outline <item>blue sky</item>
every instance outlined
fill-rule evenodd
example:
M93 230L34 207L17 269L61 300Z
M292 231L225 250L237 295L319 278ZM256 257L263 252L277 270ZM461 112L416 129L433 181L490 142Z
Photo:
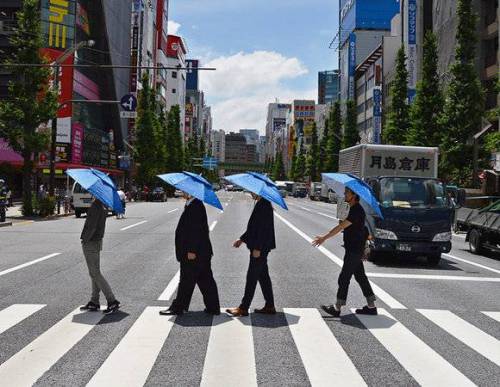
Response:
M190 50L189 57L202 59L202 64L218 67L215 73L201 73L201 83L209 103L213 107L214 129L236 130L249 127L264 130L267 104L277 97L283 102L295 98L315 98L317 94L317 71L337 68L337 53L327 47L337 30L338 1L333 0L170 0L170 33L176 33L184 37Z

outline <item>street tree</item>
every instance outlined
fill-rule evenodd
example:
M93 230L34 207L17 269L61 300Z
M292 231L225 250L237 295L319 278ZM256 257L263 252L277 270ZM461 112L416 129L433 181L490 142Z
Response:
M449 71L451 79L447 89L442 120L442 150L440 160L440 171L446 180L452 180L463 185L468 185L472 182L473 159L473 146L470 140L475 133L480 131L484 110L484 93L475 68L475 48L477 40L476 28L477 17L472 8L472 0L459 0L457 6L458 22L456 36L455 62L451 66Z
M302 142L299 147L299 151L297 156L296 167L296 173L294 182L295 181L303 181L305 176L306 170L306 160L304 148Z
M410 108L410 129L405 141L405 145L420 146L439 146L442 129L440 121L443 109L444 100L438 73L438 57L436 36L429 30L425 36L423 47L422 75L421 80L417 83L416 96Z
M168 129L167 118L165 112L164 106L160 106L160 112L156 124L156 144L155 148L156 156L156 168L158 173L163 173L168 166Z
M170 110L167 117L168 135L168 142L167 140L169 150L168 155L168 166L169 172L179 172L183 170L184 164L184 154L183 147L182 138L180 130L180 109L178 105L174 105Z
M307 154L306 165L306 175L310 177L311 181L317 181L320 179L319 174L319 155L320 153L318 141L318 136L316 123L314 123L312 129L311 140L311 144L309 150Z
M386 144L403 145L407 137L410 126L408 99L408 89L407 85L408 79L408 72L406 66L406 58L404 46L401 46L397 53L395 76L394 81L390 89L391 102L388 111L386 124L382 134L383 140Z
M353 146L359 143L361 139L357 126L357 109L356 104L354 100L348 100L346 104L346 114L344 124L344 134L342 140L342 149L348 148Z
M338 172L338 167L339 153L341 149L342 141L342 134L341 115L340 104L337 100L334 104L331 110L330 115L328 121L329 125L328 136L328 140L326 146L326 160L324 166L324 172Z
M295 181L297 177L297 155L296 142L297 141L293 140L292 145L292 153L291 164L289 174L289 179L293 181Z
M6 139L13 150L19 153L23 159L22 173L23 177L23 214L28 215L33 215L32 191L33 193L32 180L36 158L39 152L47 149L50 135L47 129L43 129L50 119L55 117L57 109L57 99L56 92L49 89L49 81L52 71L47 67L16 67L9 68L15 79L8 85L9 97L0 104L0 137ZM30 64L43 64L48 62L40 53L40 49L44 46L41 23L41 17L38 0L25 0L17 14L17 26L10 38L13 52L5 64L25 63Z
M276 158L274 163L274 167L272 177L274 181L276 181L285 180L286 176L285 175L285 171L282 152L281 151L277 153Z
M327 154L326 150L329 137L330 117L332 113L333 105L329 110L328 115L325 121L325 125L323 133L321 139L319 143L319 152L318 169L318 173L320 174L326 171L325 169Z

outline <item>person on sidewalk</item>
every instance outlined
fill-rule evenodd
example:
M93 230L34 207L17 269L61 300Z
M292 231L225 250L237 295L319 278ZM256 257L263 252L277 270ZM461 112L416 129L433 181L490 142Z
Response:
M100 309L100 305L99 301L100 291L104 292L108 306L102 313L109 314L118 310L120 306L120 302L115 297L108 283L101 273L100 268L100 253L102 249L102 242L105 230L107 211L103 204L98 199L94 198L92 204L87 213L85 224L81 236L82 249L85 257L91 279L92 291L91 300L84 306L80 308L83 311L96 311Z
M367 305L360 309L356 309L356 314L377 315L377 309L375 305L376 298L365 272L363 262L366 258L364 252L366 243L368 236L368 231L365 225L366 215L364 210L359 202L359 196L346 187L344 195L345 201L350 205L349 215L334 228L326 234L322 236L318 236L313 240L312 245L316 247L321 245L328 239L343 231L344 248L345 248L344 262L339 276L337 298L336 303L331 305L322 305L321 308L327 313L335 317L340 317L341 307L346 305L349 284L353 275L360 286L367 301Z
M220 315L220 305L218 291L211 267L211 260L213 253L209 235L209 228L206 210L202 201L185 194L186 204L175 232L175 241L176 257L180 264L180 280L176 298L168 309L160 311L160 315L181 315L188 309L195 286L198 285L203 297L206 313L214 315Z
M270 251L276 248L275 237L273 208L271 203L267 200L259 196L252 193L252 198L257 201L249 220L246 232L237 240L233 243L233 247L238 248L244 243L250 251L250 259L246 279L245 291L244 296L239 307L227 309L226 313L234 317L248 316L248 311L256 290L257 282L261 283L260 284L265 301L265 305L263 308L254 310L255 313L268 314L276 314L271 278L269 274L268 263L268 255Z
M126 196L124 191L120 188L119 187L117 192L121 202L123 209L123 213L117 213L116 215L116 219L124 219L125 217L126 200Z

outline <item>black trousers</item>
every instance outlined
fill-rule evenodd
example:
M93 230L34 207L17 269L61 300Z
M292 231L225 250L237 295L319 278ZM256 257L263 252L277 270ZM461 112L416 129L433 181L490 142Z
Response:
M337 304L345 306L350 282L353 275L360 286L363 293L369 303L374 302L376 299L369 281L366 275L362 259L363 253L361 252L356 252L346 251L344 258L344 262L338 280Z
M218 291L211 267L211 260L208 258L197 258L194 260L189 260L185 259L181 261L180 276L180 280L176 298L172 303L170 308L182 311L188 309L196 284L201 291L206 309L212 311L216 311L220 310L220 305Z
M260 257L254 258L250 252L250 260L246 278L245 293L239 308L248 310L250 306L254 296L257 284L259 281L265 301L266 306L274 306L274 299L271 279L269 273L267 258L268 258L268 252L263 252Z

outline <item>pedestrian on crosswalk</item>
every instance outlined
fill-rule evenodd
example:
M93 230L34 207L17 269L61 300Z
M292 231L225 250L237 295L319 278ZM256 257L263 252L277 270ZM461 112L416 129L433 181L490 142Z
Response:
M120 303L115 297L108 283L100 271L100 255L102 248L102 241L104 236L107 214L107 210L104 206L98 199L94 198L90 208L87 212L85 224L81 234L81 240L83 252L85 257L91 279L92 291L91 299L86 305L81 307L80 310L96 311L100 309L100 303L99 301L100 291L104 292L107 302L107 307L103 312L106 314L112 313L119 309Z
M176 258L181 264L179 285L176 298L168 309L160 311L160 315L181 315L188 309L195 286L198 285L203 297L205 305L205 312L214 315L220 315L220 305L218 291L211 267L211 259L213 255L212 245L210 241L207 214L203 202L185 193L186 204L175 232L175 240Z
M331 305L322 305L321 308L329 314L339 318L342 306L346 305L349 284L353 275L360 286L367 301L367 305L360 309L356 309L357 314L377 315L377 309L375 305L376 298L365 272L363 262L365 258L364 252L366 243L368 236L368 231L365 225L366 217L365 211L359 202L359 196L346 187L344 195L345 201L350 205L349 213L346 219L342 221L338 225L323 236L318 236L313 240L312 245L316 247L321 245L328 239L343 231L344 248L345 248L344 262L339 276L337 298L336 303Z
M251 194L256 203L248 223L247 229L243 235L233 243L233 247L238 248L244 243L250 251L250 260L246 278L245 293L240 305L236 308L230 308L225 311L230 315L236 317L248 316L248 311L256 290L257 282L259 282L265 299L265 306L260 309L255 309L255 313L268 314L276 314L271 278L269 274L268 263L268 255L270 251L276 248L275 240L274 217L272 204L267 200L253 193Z

